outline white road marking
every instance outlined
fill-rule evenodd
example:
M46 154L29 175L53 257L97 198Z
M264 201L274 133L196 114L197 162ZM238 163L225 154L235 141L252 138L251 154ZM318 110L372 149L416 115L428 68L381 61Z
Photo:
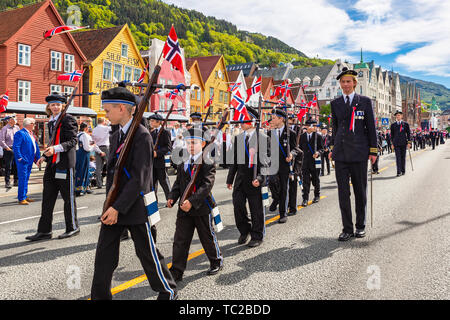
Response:
M42 216L40 215L36 215L38 216L34 216L20 219L13 220L2 222L0 222L0 225L12 223L36 218L40 218ZM89 207L80 207L76 209L79 210L87 209ZM55 214L53 215L59 214L65 212L63 211L58 211L53 213Z

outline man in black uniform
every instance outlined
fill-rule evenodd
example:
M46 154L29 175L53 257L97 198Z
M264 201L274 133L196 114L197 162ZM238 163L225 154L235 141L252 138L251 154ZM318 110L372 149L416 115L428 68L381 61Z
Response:
M326 162L327 171L327 175L330 175L330 161L328 156L329 156L331 140L331 137L326 126L325 125L322 129L322 139L323 151L321 154L321 161L322 165L321 172L321 176L324 176L325 172L325 164Z
M293 155L290 151L296 147L296 136L294 131L286 127L285 124L286 115L285 111L279 108L277 108L272 110L271 125L274 129L269 132L270 138L274 133L276 136L277 145L271 145L271 153L272 157L276 157L276 151L278 148L278 172L274 177L278 179L279 183L280 191L278 195L279 197L279 212L280 216L279 223L287 223L287 213L289 202L288 196L289 194L289 177L291 173L291 163L293 159ZM287 135L289 131L289 151L288 148L288 140Z
M264 213L261 187L265 179L261 172L261 168L263 164L259 155L258 148L257 135L255 126L251 123L244 123L240 125L244 132L235 137L232 147L233 161L229 169L226 182L228 189L234 189L232 194L234 214L236 225L240 233L238 244L245 244L250 235L251 239L248 244L249 248L258 246L262 243L264 235ZM248 114L254 119L258 119L258 111L247 105ZM246 207L246 200L248 200L251 218L249 219ZM255 161L257 166L257 176L254 180L254 169ZM267 139L266 135L259 133L259 139Z
M303 165L302 169L303 185L303 199L302 206L305 207L308 205L309 196L311 181L314 187L314 194L313 203L319 202L320 198L320 181L319 176L320 168L316 168L315 160L319 157L323 150L323 142L322 138L315 130L316 120L308 119L305 123L307 126L307 132L301 135L299 145L300 148L303 152Z
M397 173L397 177L405 174L406 152L407 148L411 148L410 128L408 123L403 121L402 118L403 116L401 111L397 111L394 115L396 118L396 122L392 123L390 128L391 132L392 140L395 152L396 157Z
M433 129L431 129L429 135L431 143L432 149L433 150L435 150L436 143L437 137L436 131Z
M355 88L357 84L356 72L345 67L337 77L344 94L331 102L333 131L330 157L335 161L335 170L338 189L339 203L343 225L343 231L339 237L339 241L348 241L354 236L360 238L365 236L365 229L366 217L368 158L373 164L376 160L377 152L377 140L373 109L369 98L355 93ZM355 197L356 221L356 232L353 234L353 228L350 198L350 176Z
M288 199L289 197L288 212L288 216L296 215L297 211L297 201L298 185L298 181L302 179L303 156L303 152L298 146L301 134L301 127L299 124L295 124L296 115L292 114L289 117L290 129L294 131L296 136L295 141L295 148L290 150L293 156L292 164L293 170L289 177L289 192Z
M144 197L151 192L151 182L153 155L153 145L150 133L143 125L139 125L132 138L130 151L123 170L120 174L120 184L114 187L118 189L118 195L115 201L103 214L101 218L101 227L96 252L94 273L91 291L91 299L96 300L112 299L111 288L111 282L114 270L118 267L120 239L124 229L129 229L135 247L136 253L146 274L151 287L154 291L159 292L158 299L169 300L177 298L176 285L162 256L155 245L156 227L149 224ZM102 103L107 117L113 125L119 124L120 128L110 136L110 150L107 163L107 182L106 189L107 195L112 185L116 163L133 120L132 114L136 103L135 96L125 88L117 87L102 92Z
M170 184L167 172L165 165L165 155L172 151L171 139L170 134L166 129L162 128L161 124L164 120L161 115L155 113L149 117L151 129L151 135L153 140L153 144L155 144L159 131L162 130L159 138L157 148L153 151L154 155L153 168L153 183L155 194L157 193L157 182L159 181L164 192L167 202L170 191Z
M189 158L185 161L180 163L177 168L177 176L170 193L167 205L170 209L182 197L196 170L200 170L197 175L193 194L181 203L177 211L176 228L174 238L171 273L176 281L181 281L184 272L186 268L190 247L194 232L196 229L198 234L200 241L210 262L210 267L207 271L207 275L216 275L223 267L223 259L213 227L213 218L207 200L208 195L210 194L214 184L216 171L214 163L210 164L203 159L203 154L202 149L206 146L205 128L198 126L188 130L183 133L189 154Z
M201 126L202 122L202 117L201 113L198 112L194 112L190 114L191 122L194 126Z
M54 93L46 97L47 106L46 111L50 118L48 125L50 138L55 136L54 145L47 148L37 163L38 167L43 161L47 161L43 179L43 193L41 217L39 221L37 233L34 235L26 237L26 239L32 241L47 239L52 238L52 226L53 212L58 193L60 193L64 201L64 211L66 231L57 238L62 239L77 235L80 231L77 219L77 211L74 188L74 172L76 157L77 134L78 128L76 119L71 115L66 113L59 126L55 128L56 123L61 114L66 98L56 93Z

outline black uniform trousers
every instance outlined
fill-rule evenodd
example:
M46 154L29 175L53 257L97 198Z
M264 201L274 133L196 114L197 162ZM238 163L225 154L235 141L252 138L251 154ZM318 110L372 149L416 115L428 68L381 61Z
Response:
M406 145L402 146L395 146L396 163L397 169L397 174L404 173L405 173L406 153Z
M212 214L207 215L193 216L177 216L176 222L176 226L173 245L172 263L171 270L173 274L182 275L186 268L189 253L189 249L194 235L194 230L196 230L201 243L206 255L210 262L211 267L221 266L223 263L223 259L213 227Z
M311 181L314 187L314 196L319 198L320 194L320 182L319 175L320 169L316 169L314 162L313 164L302 168L303 184L303 200L309 200L309 196L311 183Z
M56 165L48 165L45 170L43 180L43 189L42 208L41 215L38 226L38 232L47 233L52 231L53 211L59 192L64 201L64 213L66 229L66 233L72 231L78 228L77 214L77 210L74 189L74 168L66 169L66 179L55 179Z
M279 179L278 175L273 175L268 177L268 186L271 193L272 201L278 205L280 200L280 186Z
M289 204L289 188L290 182L289 175L289 171L279 171L276 176L278 176L279 186L278 191L279 189L278 198L279 210L280 218L286 217Z
M335 161L335 171L338 188L339 205L340 207L343 225L343 232L349 233L353 233L353 228L351 207L350 198L350 177L355 197L356 223L356 229L365 229L366 217L367 193L367 177L368 161L348 163L350 162Z
M321 157L322 169L321 174L324 175L325 173L325 163L326 161L327 173L330 174L330 161L328 155L329 157L329 151L323 151L325 152L321 153Z
M14 157L14 152L12 151L8 151L4 148L4 155L3 155L5 167L5 182L6 184L10 183L10 177L11 173L13 174L14 178L14 183L18 182L17 168Z
M125 229L129 229L135 247L135 251L140 261L152 289L160 294L158 298L172 299L176 291L176 284L164 260L163 256L155 246L156 240L156 229L147 223L135 225L101 225L100 233L96 251L94 275L91 290L91 300L112 300L111 283L113 274L118 265L119 257L120 238L122 233Z
M298 184L297 175L294 175L294 179L289 179L289 202L288 207L289 211L287 212L293 213L297 211L297 198Z
M238 229L241 235L245 235L250 234L252 240L263 240L264 234L264 226L265 222L264 215L264 211L261 192L248 194L243 188L234 189L232 195L234 211L234 215L237 229ZM249 218L246 206L246 201L247 199L250 211L250 218Z
M159 181L159 183L163 189L166 199L167 202L170 191L170 183L167 172L166 168L155 168L154 166L153 171L153 183L155 194L156 195L157 194L158 186L157 182Z

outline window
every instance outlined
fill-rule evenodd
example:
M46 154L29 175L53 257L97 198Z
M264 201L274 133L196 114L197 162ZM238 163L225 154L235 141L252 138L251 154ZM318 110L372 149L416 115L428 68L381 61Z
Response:
M51 52L51 70L56 71L61 71L61 65L62 55L60 52L52 51Z
M219 102L223 102L223 91L220 91L219 96Z
M50 85L50 94L56 92L56 93L61 94L62 91L62 87L59 85Z
M320 79L317 75L315 78L314 76L313 82L313 86L319 86L320 84Z
M201 91L199 90L197 90L197 100L199 100L200 102L201 98Z
M159 104L159 111L165 111L165 101L164 99L160 99Z
M31 82L27 81L23 81L19 80L18 83L18 102L25 102L30 103L30 96Z
M121 49L121 53L122 57L128 58L128 45L126 44L122 44Z
M160 79L160 83L161 85L165 85L166 83L165 79L161 78Z
M224 92L224 103L228 103L228 93L226 92Z
M105 61L103 63L103 80L107 80L109 81L111 80L112 70L112 63Z
M168 80L167 83L167 85L172 85L173 84L172 80Z
M18 49L18 64L21 65L26 66L30 66L30 61L31 47L27 45L21 44L19 44Z
M135 68L134 71L133 81L138 81L142 72L142 70L137 68Z
M123 66L120 64L114 64L114 72L113 76L115 81L122 81L122 70Z
M183 108L183 103L182 102L178 102L178 110L184 109Z
M132 74L133 70L132 67L129 66L125 66L124 79L125 80L131 81L132 79Z
M68 99L72 93L74 89L73 87L65 86L64 89L64 93L67 98ZM71 106L73 106L73 99L70 105Z
M74 55L66 54L64 56L64 72L72 72L75 70L75 66Z
M326 97L329 98L330 98L331 94L331 92L330 88L327 88L326 93Z
M214 93L214 88L210 87L210 91L209 98L213 97Z

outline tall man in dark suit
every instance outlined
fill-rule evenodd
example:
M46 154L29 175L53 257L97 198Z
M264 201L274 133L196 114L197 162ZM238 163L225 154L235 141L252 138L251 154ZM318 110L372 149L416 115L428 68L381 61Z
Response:
M156 150L153 151L154 155L153 168L153 185L155 189L155 195L157 192L157 182L161 183L167 202L170 191L170 183L168 177L167 171L165 165L165 157L172 149L170 132L160 126L164 120L160 114L154 114L149 117L151 129L151 134L154 145L160 130L161 132Z
M390 129L392 138L392 142L394 147L396 157L397 173L397 177L405 174L406 152L407 148L411 148L411 137L410 128L408 123L402 120L403 115L401 111L396 111L394 115L396 118L396 122L392 123Z
M289 202L289 177L291 173L291 163L294 157L291 152L296 146L296 135L294 131L286 127L285 123L286 115L285 111L280 108L272 109L272 117L270 121L273 128L269 133L270 138L274 133L277 141L276 145L271 145L271 153L272 157L277 157L277 149L278 151L278 172L275 176L279 182L280 189L279 196L279 212L280 216L279 223L287 223L287 213ZM288 145L288 131L289 133L289 148Z
M230 166L226 182L228 189L234 189L232 194L234 214L236 226L240 233L238 244L242 244L246 243L250 235L251 239L247 246L254 247L258 246L262 243L264 236L264 228L265 224L263 203L261 187L265 179L261 172L261 168L263 164L260 156L261 152L256 152L258 149L257 135L255 126L251 123L244 123L240 125L244 132L235 137L232 147L233 162ZM248 114L254 119L258 119L258 111L247 105ZM246 207L246 200L248 200L251 218L248 217L248 213ZM257 165L257 176L254 180L254 165ZM259 139L267 139L266 135L259 133Z
M66 98L56 93L54 93L46 97L47 106L46 111L50 118L48 125L50 138L55 136L54 145L45 149L43 155L37 162L38 167L43 161L47 161L43 179L43 192L41 217L39 221L37 233L34 235L26 237L27 240L34 241L52 238L52 226L53 212L58 193L60 193L64 201L64 212L66 228L66 232L60 235L59 239L67 238L76 235L80 232L77 219L77 211L74 188L74 172L76 156L77 135L78 127L76 119L71 115L66 113L59 126L55 127L58 119L61 115L63 106L66 102Z
M305 207L308 205L309 196L311 181L314 187L314 194L313 203L319 202L320 198L320 180L319 178L320 168L316 168L315 160L319 157L323 150L323 142L322 138L315 130L316 120L308 119L305 123L307 126L307 132L303 133L300 138L299 146L303 153L303 164L302 168L303 186L303 199L302 206Z
M321 154L321 162L322 166L321 171L321 176L324 176L325 172L325 164L327 168L327 174L330 175L330 161L328 156L329 156L331 140L331 136L328 132L328 128L327 127L323 127L321 131L322 135L322 139L323 151Z
M335 161L335 170L338 189L339 203L343 225L343 231L339 237L339 241L348 241L354 236L360 238L365 236L367 193L367 186L368 158L373 164L376 160L377 154L377 140L373 109L369 98L355 93L355 88L357 84L356 72L345 67L337 78L343 91L343 96L331 101L332 121L333 127L330 157ZM356 230L354 234L350 198L350 177L355 197L356 221Z
M131 142L131 147L124 168L120 174L119 185L114 186L118 189L118 195L115 201L101 216L101 227L96 251L94 272L91 290L91 299L96 300L112 300L111 287L111 282L114 270L118 267L120 239L124 229L128 229L134 242L135 250L151 286L154 291L159 292L158 300L171 300L177 298L176 285L166 264L163 257L155 246L156 229L154 225L150 225L147 214L145 198L151 191L152 180L153 146L152 139L148 130L141 123L136 130ZM110 191L113 183L116 162L119 156L133 120L132 116L136 103L135 96L125 88L117 87L102 92L102 103L107 117L113 125L119 125L118 129L110 136L110 146L107 164L107 176L106 193Z
M184 272L186 268L189 251L195 229L197 231L200 241L210 262L210 267L207 271L207 275L216 275L223 267L223 259L213 227L213 218L207 200L208 195L210 194L214 184L216 171L215 164L205 160L202 151L206 144L207 137L205 135L206 128L198 126L188 130L183 133L189 155L188 159L178 165L177 170L177 176L172 188L167 205L170 209L182 197L196 170L199 170L195 182L195 186L193 194L181 203L177 212L176 226L174 238L171 273L176 281L181 281Z

